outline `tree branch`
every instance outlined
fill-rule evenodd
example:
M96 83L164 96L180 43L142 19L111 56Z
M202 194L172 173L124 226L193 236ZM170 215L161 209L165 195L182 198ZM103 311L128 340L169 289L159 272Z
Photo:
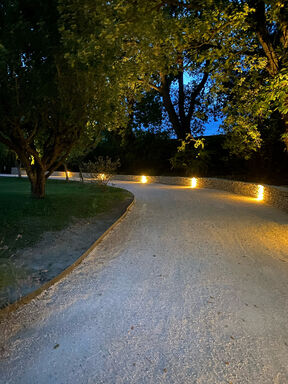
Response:
M184 86L183 75L183 71L182 71L178 74L177 79L178 77L178 87L179 85L178 93L179 97L178 104L180 120L181 120L182 124L185 124L185 117L186 119L185 112L185 101Z
M158 87L150 83L148 83L149 87L159 92L160 93L162 93L162 87Z
M182 138L183 134L178 116L177 115L170 96L170 84L168 80L167 82L167 78L164 74L160 73L161 82L162 86L162 91L163 103L167 112L169 116L169 119L178 138Z
M204 72L204 75L201 81L197 86L193 92L191 93L189 109L188 111L187 118L190 122L195 106L196 99L204 87L208 79L209 75L208 71L206 69Z
M23 148L25 149L27 153L34 157L35 161L39 164L40 168L44 169L44 166L40 156L36 149L32 147L31 146L29 142L24 136L23 132L20 128L19 125L16 125L16 130L18 134Z
M28 137L27 140L29 144L34 138L38 132L39 130L39 125L38 121L36 121L33 129L31 133Z
M279 70L279 62L276 53L272 44L270 36L266 26L267 21L266 17L265 4L262 0L251 0L251 4L255 9L254 18L255 24L256 34L268 60L269 65L268 66L268 70L271 76L275 76Z
M55 160L55 165L51 164L50 168L46 175L45 176L47 180L57 168L62 165L64 160L66 159L70 152L73 146L73 142L67 150L66 148L66 150L56 162Z

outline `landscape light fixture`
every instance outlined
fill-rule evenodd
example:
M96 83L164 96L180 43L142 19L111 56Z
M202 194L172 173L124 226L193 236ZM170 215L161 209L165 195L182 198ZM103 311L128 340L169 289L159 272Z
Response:
M141 176L141 183L147 183L148 180L146 176Z
M197 186L197 180L194 176L191 180L191 188L196 188Z
M100 173L100 178L103 182L104 181L106 177L104 173L103 173L101 175Z
M257 200L260 201L264 200L264 186L260 185L258 185Z

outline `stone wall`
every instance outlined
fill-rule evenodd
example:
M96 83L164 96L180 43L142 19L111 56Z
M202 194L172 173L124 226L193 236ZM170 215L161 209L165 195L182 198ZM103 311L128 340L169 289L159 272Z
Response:
M222 190L245 196L256 198L258 197L259 185L255 183L249 183L230 180L213 178L197 178L197 188L206 188ZM263 185L264 189L263 202L281 209L288 212L288 188L267 185ZM191 178L183 177L175 177L157 176L151 177L147 176L148 183L157 183L173 185L191 186ZM127 175L115 175L112 180L141 182L141 176Z
M257 198L258 192L258 184L242 182L230 180L214 178L197 178L197 188L206 188L222 190L241 195ZM263 185L264 191L263 202L281 209L288 212L288 188L267 185ZM155 176L147 176L147 183L158 183L170 185L174 185L191 186L191 178L185 177ZM115 175L111 180L120 181L141 182L141 175ZM70 179L75 180L79 180L79 172L69 172ZM54 177L65 178L65 172L54 172L52 176Z

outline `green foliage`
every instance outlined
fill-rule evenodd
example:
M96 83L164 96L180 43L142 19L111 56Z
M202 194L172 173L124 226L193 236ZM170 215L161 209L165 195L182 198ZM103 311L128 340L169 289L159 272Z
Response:
M127 108L127 97L133 90L130 91L132 84L129 84L129 72L123 70L119 64L119 58L122 54L119 45L120 36L117 27L118 23L113 8L117 3L116 1L106 2L86 0L80 4L78 0L60 0L58 9L60 13L60 30L65 51L65 59L67 59L71 67L82 70L90 75L89 81L94 90L94 97L90 111L90 121L92 121L103 130L111 130L123 127L128 122L129 116Z
M181 141L181 145L177 148L177 152L175 154L170 160L171 165L172 169L179 170L184 170L187 176L192 175L200 176L204 176L207 172L209 168L210 158L209 151L206 150L204 146L205 139L201 138L196 140L191 135L187 135L186 139Z
M214 34L215 42L222 41L218 51L211 52L219 63L223 63L213 74L215 82L213 92L225 94L223 114L227 117L223 127L229 135L227 145L236 153L249 157L261 147L263 132L261 127L272 119L273 112L278 111L278 137L282 137L283 131L288 131L288 108L287 75L288 55L287 51L288 41L287 27L288 23L287 1L269 1L251 0L240 2L229 2L226 7L222 6L217 10L222 12L218 24L221 28L221 41L219 33Z
M209 169L210 157L208 152L203 150L197 151L189 149L185 149L187 150L181 152L177 152L170 160L171 165L173 169L179 172L184 171L186 176L203 176L207 175L208 169Z
M66 42L70 47L69 59L72 65L79 63L93 69L94 65L98 65L101 57L105 57L105 62L96 73L98 77L104 74L106 97L119 112L118 116L126 116L126 121L122 120L122 128L129 123L130 116L130 100L134 99L136 103L144 97L148 101L145 93L152 89L158 92L168 113L171 124L178 137L183 137L193 129L197 134L201 129L201 121L207 121L207 115L210 111L211 102L208 89L212 86L207 80L206 74L210 69L205 57L198 60L198 53L191 50L191 42L189 38L194 34L194 19L201 19L198 10L191 9L189 13L165 6L159 1L154 2L142 1L125 2L117 0L106 2L96 2L89 0L84 0L83 7L79 12L79 3L75 0L70 0L68 15L64 0L61 9L65 17L63 35ZM152 120L159 116L158 100L154 97L154 102L150 105L156 107L150 114ZM183 87L183 73L190 73L189 85ZM143 104L138 103L139 113L134 117L143 119ZM178 101L176 101L172 91L178 84ZM114 123L112 128L121 127L118 121ZM191 124L192 116L197 119ZM144 125L150 125L145 120ZM198 99L203 100L200 104ZM178 107L172 104L177 103Z
M111 59L108 64L114 69L107 78L108 85L121 94L132 95L136 100L142 96L144 91L152 88L161 94L171 122L177 134L177 124L184 126L185 137L189 130L187 121L193 117L192 131L200 134L202 122L207 120L208 114L217 109L215 98L224 106L223 113L227 118L223 129L230 133L229 142L233 151L237 148L246 157L259 150L261 143L261 130L259 126L259 119L269 119L274 110L280 111L279 130L282 123L286 124L287 105L287 9L283 0L279 1L273 0L269 2L254 0L240 2L228 1L218 2L207 0L201 3L189 1L181 2L177 1L157 2L141 1L125 2L117 0L106 3L96 3L86 0L81 15L83 27L81 38L77 40L79 57L90 63L96 60L96 51L105 44L104 50ZM194 103L191 117L188 112L190 100L204 71L209 72L209 79L199 96L202 101ZM190 76L190 84L186 89L180 86L173 97L174 103L173 109L163 94L165 90L171 93L183 71ZM93 28L93 18L105 27L97 34ZM99 44L99 34L102 40Z
M143 127L151 130L152 126L154 130L161 130L161 126L163 121L163 106L160 95L157 91L153 90L144 93L142 97L136 104L133 111L134 112L133 119L133 126L136 130L139 127Z
M237 111L238 112L237 116L230 114L225 120L223 127L226 128L226 132L228 133L226 142L224 147L230 149L230 153L249 159L252 155L252 154L260 149L262 141L258 126L257 124L251 115L241 114Z
M263 143L263 129L276 111L278 118L278 134L287 144L288 118L287 85L288 8L285 0L204 1L116 0L107 1L93 0L54 0L48 3L42 0L35 6L28 0L5 1L0 9L0 140L17 152L32 181L40 172L47 177L65 160L84 158L86 152L99 142L100 131L119 131L128 142L136 125L150 128L151 124L158 126L163 118L163 104L166 110L171 124L178 138L185 139L187 133L199 135L210 115L219 113L220 107L226 119L223 128L229 135L228 144L233 153L242 154L246 158L257 152ZM185 86L184 77L190 81ZM74 152L69 156L74 145Z
M87 154L90 152L98 145L102 138L102 129L98 128L94 121L88 121L79 139L75 144L67 157L66 162L73 163L81 163Z
M45 179L66 160L75 144L78 143L78 152L87 144L81 144L87 139L94 142L99 131L122 123L119 105L125 110L122 104L118 102L117 96L107 84L109 76L109 61L106 55L111 55L112 51L94 50L97 59L90 63L83 59L76 50L77 41L70 38L75 30L75 22L79 23L79 31L82 25L80 19L76 20L78 8L73 9L71 2L64 0L59 4L57 0L49 2L39 1L36 6L28 0L12 2L5 0L0 9L0 132L0 141L16 152L30 179L34 195L43 197ZM102 22L93 19L94 31L99 31L105 27Z
M29 0L22 1L3 1L0 11L0 39L2 46L1 55L0 86L0 141L16 152L21 162L26 169L32 184L36 184L40 172L42 180L50 174L59 166L75 142L79 138L83 125L87 120L87 88L89 91L89 82L87 76L82 72L73 70L64 58L64 53L58 28L59 17L56 0L49 2L39 1L35 7Z

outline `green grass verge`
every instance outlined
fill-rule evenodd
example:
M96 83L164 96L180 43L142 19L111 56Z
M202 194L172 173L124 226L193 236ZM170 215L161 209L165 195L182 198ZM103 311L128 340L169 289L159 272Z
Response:
M0 177L0 259L7 258L11 256L16 250L35 244L44 232L61 230L66 227L76 218L84 218L93 217L100 213L109 211L131 195L129 192L118 188L100 186L96 184L84 184L77 182L69 182L54 180L47 180L46 197L43 199L34 199L30 197L30 182L26 179Z

